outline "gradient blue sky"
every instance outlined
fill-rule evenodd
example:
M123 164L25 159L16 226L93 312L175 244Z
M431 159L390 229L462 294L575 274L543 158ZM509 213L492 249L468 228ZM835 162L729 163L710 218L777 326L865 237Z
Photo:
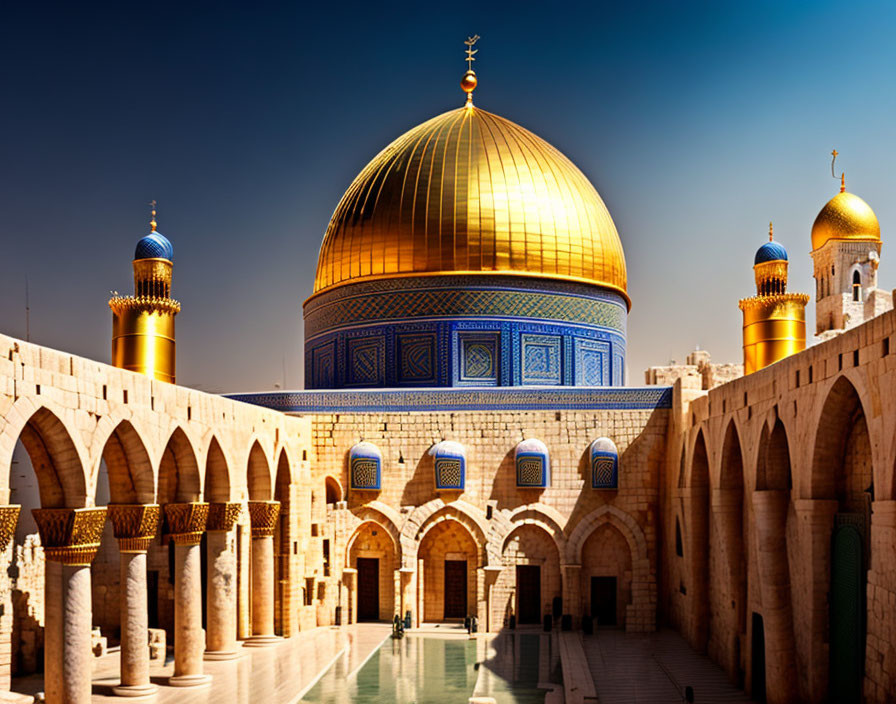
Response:
M526 126L562 150L592 179L616 221L626 252L633 309L629 319L628 384L641 384L645 366L681 359L698 344L722 362L741 359L738 298L752 294L752 254L765 239L769 219L791 255L791 289L813 293L808 237L815 214L838 189L830 174L830 150L837 147L849 189L867 200L881 220L884 242L880 279L883 289L896 284L896 255L890 256L887 236L896 217L892 168L896 158L896 6L841 2L507 4L423 7L341 3L6 3L0 24L0 332L25 337L24 276L30 283L32 341L108 362L112 317L106 305L110 289L132 291L130 260L135 242L147 231L148 200L159 200L159 229L175 243L175 295L185 306L178 319L178 382L212 391L268 389L281 382L298 389L302 379L301 302L310 295L319 245L332 211L353 177L384 144L426 118L462 104L463 38L479 32L477 105Z

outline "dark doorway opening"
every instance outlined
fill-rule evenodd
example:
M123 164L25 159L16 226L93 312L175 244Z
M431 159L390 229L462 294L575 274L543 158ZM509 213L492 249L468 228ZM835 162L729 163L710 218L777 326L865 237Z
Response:
M835 527L832 544L830 605L830 700L846 704L861 701L865 649L864 596L866 584L863 562L863 536L854 525L846 524Z
M516 569L517 604L518 610L517 618L519 624L537 624L541 622L540 565L518 565Z
M467 562L463 560L446 560L444 575L444 619L466 618L467 614Z
M358 621L376 621L380 619L379 608L379 558L357 558L357 570L358 590L357 597Z
M596 619L595 626L617 626L617 577L591 577L591 615Z
M762 615L753 612L752 619L751 666L751 695L753 700L759 702L766 702L766 673L765 654L764 625Z
M158 602L159 596L159 570L147 570L147 596L148 618L148 628L160 628L159 617L159 606Z

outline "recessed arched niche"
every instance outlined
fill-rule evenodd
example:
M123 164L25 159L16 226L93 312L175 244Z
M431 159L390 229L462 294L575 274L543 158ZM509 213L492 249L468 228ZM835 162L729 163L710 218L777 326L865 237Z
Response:
M590 447L591 484L593 489L610 489L614 490L618 488L618 451L614 442L606 437L600 437L593 441Z
M463 491L465 487L466 463L466 450L461 443L443 440L432 447L429 452L433 459L436 490L446 490Z
M379 491L382 486L382 454L376 445L365 441L361 441L352 447L349 453L349 464L350 484L351 490L358 490Z
M525 488L542 489L550 486L550 461L548 449L542 441L532 438L521 441L515 450L516 484L517 488Z

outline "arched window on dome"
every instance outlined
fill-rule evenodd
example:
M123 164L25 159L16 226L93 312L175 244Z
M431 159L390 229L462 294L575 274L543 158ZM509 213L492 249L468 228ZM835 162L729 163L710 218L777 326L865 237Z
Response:
M853 297L853 301L861 301L861 276L859 271L855 270L853 273L852 281Z
M600 437L591 443L590 452L592 489L618 489L618 451L614 442L606 437Z
M530 438L519 443L515 450L516 484L518 488L545 488L550 486L550 462L548 450L545 444L538 439Z
M434 464L435 486L437 490L456 490L463 491L465 487L466 459L466 452L464 446L457 442L443 440L432 447L429 454L433 456Z
M380 490L382 482L382 455L377 446L370 442L362 441L353 446L349 452L350 486L352 490Z

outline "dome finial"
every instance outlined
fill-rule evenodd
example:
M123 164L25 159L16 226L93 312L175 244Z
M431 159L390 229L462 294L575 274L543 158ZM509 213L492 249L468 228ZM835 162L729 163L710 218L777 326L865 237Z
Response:
M769 242L773 241L773 224L770 220L769 227Z
M832 160L831 167L832 177L836 179L834 168L835 162L837 157L839 153L835 148L832 153ZM845 172L841 172L841 182L840 191L841 193L845 192Z
M151 219L150 223L151 227L151 232L156 232L157 227L156 216L156 209L157 201L153 200L149 203L151 206Z
M478 82L476 75L472 68L472 62L475 61L474 54L479 51L472 48L480 38L478 34L467 38L464 43L467 45L466 54L466 60L468 67L461 81L462 90L467 93L466 106L472 107L472 94L476 87Z

